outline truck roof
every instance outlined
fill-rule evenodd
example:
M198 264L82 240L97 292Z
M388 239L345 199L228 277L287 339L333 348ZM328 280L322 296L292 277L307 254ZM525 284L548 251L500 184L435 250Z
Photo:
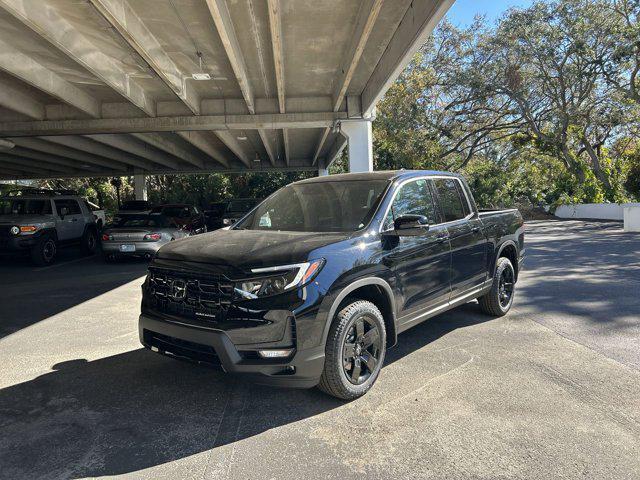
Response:
M432 170L389 170L387 171L380 171L357 173L350 173L331 175L320 177L315 177L295 182L295 184L300 184L326 182L353 181L376 180L386 180L391 181L403 178L409 178L417 176L448 176L457 177L457 174L449 172Z

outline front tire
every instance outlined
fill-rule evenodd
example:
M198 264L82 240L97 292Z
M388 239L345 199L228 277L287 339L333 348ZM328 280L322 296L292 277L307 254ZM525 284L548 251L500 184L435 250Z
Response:
M57 246L55 241L51 236L46 236L41 239L38 242L31 250L31 259L33 264L37 266L47 266L53 264L55 261L57 253Z
M512 264L508 258L502 257L498 259L495 271L491 290L486 294L478 299L482 311L487 314L498 317L506 315L512 306L515 292L515 272Z
M345 400L352 400L365 394L373 385L378 377L384 361L386 350L386 331L383 317L379 309L372 302L361 300L356 300L342 308L333 321L329 333L325 350L325 365L318 387L327 394Z

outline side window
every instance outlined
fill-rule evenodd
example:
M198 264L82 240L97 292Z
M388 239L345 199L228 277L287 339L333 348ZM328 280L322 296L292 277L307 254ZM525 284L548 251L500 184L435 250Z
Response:
M66 200L55 200L54 202L56 210L56 214L59 216L61 216L61 211L63 207L69 208Z
M74 200L67 200L68 204L69 213L70 215L74 215L81 214L82 212L79 204L78 201Z
M459 182L455 179L435 179L434 182L442 209L444 216L444 221L449 222L465 218L469 212L468 209L468 204L465 209L466 200L459 189Z
M388 230L393 228L393 223L395 219L401 216L409 214L422 215L428 218L430 224L436 223L436 213L432 197L426 180L421 179L407 183L402 186L395 197L383 225L383 230Z

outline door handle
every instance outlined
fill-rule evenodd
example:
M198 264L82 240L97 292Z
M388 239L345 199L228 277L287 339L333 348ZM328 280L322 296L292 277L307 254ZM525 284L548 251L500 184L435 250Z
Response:
M480 228L476 226L472 228L472 232L475 233L479 232L480 230Z
M450 238L449 237L448 235L442 235L437 237L436 238L436 243L442 243Z
M72 221L72 222L76 222L79 220L77 218L73 218Z

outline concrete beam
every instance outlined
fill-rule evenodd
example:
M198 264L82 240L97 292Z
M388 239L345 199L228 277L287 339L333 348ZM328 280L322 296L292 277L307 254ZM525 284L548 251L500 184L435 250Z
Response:
M20 21L85 68L143 111L149 115L155 115L155 103L127 72L123 71L117 60L102 51L93 45L91 37L85 35L68 20L49 2L0 0L0 6L14 17ZM94 105L86 93L82 92L83 97L82 108L73 103L68 102L74 95L62 97L55 95L62 100L80 109L93 117L99 117L100 112L98 104ZM4 51L4 46L0 44L0 52ZM37 70L42 74L42 66Z
M9 150L13 149L15 146L16 145L12 142L8 140L0 139L0 151Z
M346 112L320 112L312 113L263 114L257 115L230 115L140 118L69 120L22 122L0 122L0 136L8 136L83 135L106 133L136 133L169 131L224 130L278 129L289 128L315 128L332 127L337 121L346 119Z
M313 161L313 165L316 165L318 159L323 148L325 142L330 132L331 128L327 127L325 128L324 128L322 132L314 153L312 161Z
M128 135L97 134L99 135L87 135L87 138L135 155L146 159L156 164L164 166L176 171L180 166L176 158L166 153L151 146L147 143L143 141Z
M334 82L333 97L333 110L337 112L343 101L350 83L352 79L382 6L384 0L365 0L361 2L357 17L356 26L349 46L344 55L336 78Z
M41 120L45 120L45 106L39 102L33 99L31 95L21 89L16 87L5 81L0 80L0 106L24 115L32 119Z
M82 90L78 88L55 73L16 49L4 41L0 39L0 69L22 80L36 88L68 104L93 117L100 117L100 106L99 102Z
M270 132L277 132L276 130L268 131L261 128L258 132L261 139L263 143L271 164L275 166L276 161L277 157L277 139L272 143L270 136ZM272 144L275 143L275 145Z
M206 135L204 131L189 131L187 132L176 132L180 137L224 166L229 168L229 162L230 160L228 155L217 147Z
M251 160L247 155L240 143L234 135L229 131L222 130L214 132L218 137L240 160L247 168L251 168L252 164Z
M330 149L324 160L324 165L328 168L336 159L342 152L347 145L347 138L342 135L338 135L336 140Z
M0 158L0 170L4 170L7 165L10 168L17 169L36 176L56 175L62 173L58 170L54 170L46 169L38 167L27 161L15 161L7 160Z
M379 101L409 63L416 52L425 42L436 26L449 9L455 0L412 0L404 16L385 51L379 61L362 93L362 109L365 116L369 116Z
M287 167L290 163L290 154L289 137L289 133L287 129L282 129L283 135L283 140L285 156L285 160Z
M204 160L176 143L166 136L156 133L146 133L142 134L138 133L134 133L133 136L145 142L178 158L199 168L204 168Z
M44 136L40 139L92 154L146 170L150 170L154 168L152 163L128 154L120 150L95 141L89 138L78 136Z
M151 68L194 114L200 114L200 99L196 91L188 85L187 79L190 78L192 72L183 72L166 52L160 43L133 9L128 0L90 0L91 3L99 12L115 29L134 50L144 59Z
M10 151L12 156L18 156L27 159L33 159L43 161L77 170L80 167L77 161L72 160L47 153L45 153L20 147L16 147ZM96 171L100 171L100 167L96 167L95 165L89 165L82 170L88 174Z
M277 88L279 109L280 113L285 113L285 97L283 47L282 38L281 13L280 0L268 0L268 4L269 22L271 35L272 49L273 54Z
M39 151L48 154L56 155L64 158L73 159L91 165L95 165L117 171L127 171L126 167L121 163L106 159L97 157L65 146L53 143L37 138L12 138L11 140L17 145L21 147Z
M226 0L206 0L206 2L225 50L228 58L237 80L248 109L251 114L255 113L254 93L250 84L245 61L236 34L231 18Z
M11 164L16 165L20 168L20 166L30 167L34 167L44 171L50 172L71 173L72 169L62 167L52 163L29 159L13 155L0 153L0 162L11 165Z

